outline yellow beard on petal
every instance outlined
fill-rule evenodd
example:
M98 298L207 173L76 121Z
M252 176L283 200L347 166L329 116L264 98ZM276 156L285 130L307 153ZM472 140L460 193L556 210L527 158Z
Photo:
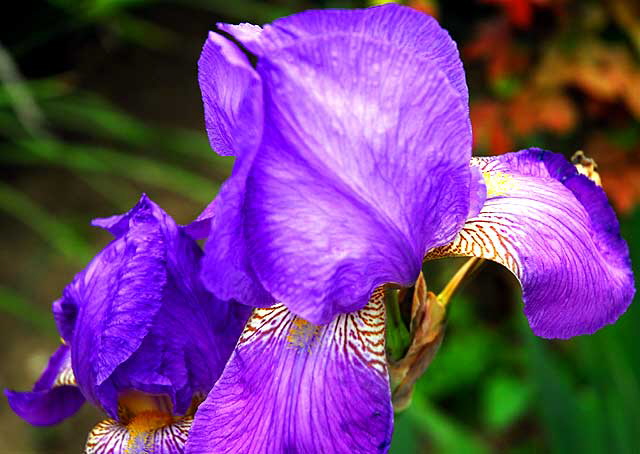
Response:
M131 432L132 436L145 432L149 432L173 423L174 419L171 415L161 411L145 411L134 416L132 420L126 425L127 429Z
M173 423L174 419L171 415L160 411L145 411L134 416L126 427L130 434L128 445L128 451L138 453L148 452L152 449L154 432Z
M133 453L149 452L153 439L154 431L174 423L174 419L172 415L172 405L168 396L162 395L152 395L137 391L127 391L120 394L118 401L119 405L119 418L121 422L130 434L128 442L127 451Z
M126 391L119 395L118 420L108 419L97 424L89 434L85 448L85 454L102 454L106 452L124 452L128 454L161 454L170 451L176 447L184 447L193 421L193 415L204 397L201 393L195 393L191 406L185 415L174 415L171 400L167 395L158 395L148 394L138 391Z
M296 317L292 323L287 339L287 340L292 347L303 348L307 349L310 353L312 345L313 345L318 335L320 328L319 326L312 324L302 318Z
M516 185L512 176L500 171L487 171L482 173L485 182L487 193L487 198L502 196L507 194L514 189Z

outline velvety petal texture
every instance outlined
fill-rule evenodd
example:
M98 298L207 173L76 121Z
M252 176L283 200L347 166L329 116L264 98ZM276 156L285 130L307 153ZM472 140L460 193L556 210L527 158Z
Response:
M264 91L264 126L260 147L236 160L236 168L217 204L220 228L212 227L202 274L207 287L222 299L232 298L258 306L281 300L295 314L317 324L330 322L336 315L364 308L373 289L388 281L409 286L418 275L425 251L452 240L468 215L473 181L469 166L471 139L464 76L454 43L432 18L396 4L367 10L314 11L292 16L260 29L246 26L224 28L259 56L257 67Z
M563 338L592 333L607 324L615 322L632 301L635 290L628 249L619 232L619 224L602 188L581 174L561 155L538 149L530 149L493 158L475 158L471 163L483 172L487 189L487 199L480 213L468 221L453 242L430 252L427 258L455 255L484 257L504 265L514 273L522 285L525 313L535 334L548 338Z
M246 454L277 453L364 453L387 452L391 440L393 416L385 354L383 291L377 290L365 308L358 312L340 316L326 326L317 326L295 316L282 305L254 311L222 376L197 412L186 449L188 453L223 453Z
M13 411L19 416L31 424L39 426L46 426L56 424L76 413L85 401L85 399L77 386L71 366L69 346L62 345L51 357L47 366L31 392L21 392L5 390L5 394Z
M204 289L199 279L201 252L196 242L188 235L159 207L144 195L137 205L126 214L98 220L94 224L109 230L116 238L83 270L65 290L63 300L67 307L75 306L77 314L73 335L70 342L73 368L81 391L95 404L102 407L112 418L118 415L118 399L122 392L132 389L153 394L163 394L170 397L174 413L183 414L191 403L194 393L207 393L220 374L235 344L247 315L244 306L227 304L217 300Z

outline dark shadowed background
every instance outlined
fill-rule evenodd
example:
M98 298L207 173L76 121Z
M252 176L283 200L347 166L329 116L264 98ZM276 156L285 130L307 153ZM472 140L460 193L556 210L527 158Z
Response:
M195 67L205 35L217 21L265 23L283 15L310 8L367 6L357 1L137 0L51 0L14 2L0 14L0 282L0 387L28 390L59 343L49 305L87 261L110 240L107 234L88 225L92 218L127 211L145 191L182 224L196 217L231 170L232 159L216 157L207 144ZM637 301L618 323L592 336L566 341L546 341L535 338L526 325L516 279L496 265L488 264L456 297L443 347L418 386L411 409L397 416L393 453L571 452L592 453L635 453L640 445L640 308ZM617 211L638 272L640 253L640 8L635 0L473 0L461 1L411 0L409 5L436 15L458 43L467 72L476 154L496 154L536 145L569 155L581 148L598 161L605 187ZM54 428L33 428L16 417L3 399L0 409L0 452L79 453L88 431L102 416L87 405L79 415ZM426 264L428 286L438 290L459 262Z

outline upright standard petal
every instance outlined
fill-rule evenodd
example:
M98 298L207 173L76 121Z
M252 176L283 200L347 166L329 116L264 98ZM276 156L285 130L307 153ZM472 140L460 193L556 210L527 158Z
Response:
M254 311L222 376L197 412L185 452L196 454L201 452L245 454L292 452L300 453L387 452L391 440L393 416L385 355L383 292L378 289L365 309L355 313L343 315L326 326L315 326L293 315L282 305Z
M31 392L21 392L5 390L5 394L13 411L19 416L31 424L39 426L46 426L56 424L76 413L84 403L85 399L76 385L75 378L71 366L69 346L62 345L51 357L47 366Z
M452 240L469 213L471 177L469 166L471 138L465 103L435 62L353 32L299 41L260 60L258 66L266 91L266 129L247 181L244 207L244 233L251 263L264 288L297 315L317 324L327 323L337 315L363 308L374 288L389 281L408 286L417 278L425 251Z
M236 46L221 35L210 33L203 49L199 63L199 80L204 104L207 129L212 147L220 154L239 156L232 175L222 188L219 194L193 223L186 226L185 231L197 240L207 236L206 255L203 265L203 282L218 297L226 301L235 300L254 306L268 306L275 302L258 281L250 265L244 242L243 209L246 179L262 136L263 120L262 83L259 75L250 65L245 55ZM255 29L247 24L250 32Z
M466 106L468 99L468 95L464 71L455 42L451 38L446 30L442 29L435 19L412 8L392 3L366 9L334 10L311 10L279 19L262 28L248 24L233 25L227 24L218 24L219 28L229 33L241 42L252 52L261 57L266 56L275 51L293 44L297 41L320 36L330 37L334 35L340 36L344 33L356 34L392 45L414 55L431 60L448 78L453 87L457 90Z
M471 163L483 172L487 188L487 199L480 213L468 221L451 244L430 251L426 259L452 255L481 257L496 261L511 270L519 280L523 289L524 311L535 334L548 338L563 338L592 333L607 324L615 322L631 303L635 290L628 249L620 235L618 222L603 190L579 172L560 155L538 149L529 149L493 158L476 158Z
M198 63L198 78L204 104L206 129L213 150L222 155L240 155L245 148L255 147L261 138L263 110L262 105L262 90L260 78L251 66L247 58L237 46L219 34L210 32Z
M116 237L65 290L65 301L72 301L77 307L77 317L71 342L73 366L80 388L93 403L103 408L112 418L118 415L118 400L122 391L133 390L170 396L175 414L184 414L195 393L207 393L220 374L241 331L246 315L232 305L220 302L204 289L199 279L201 252L199 246L155 203L144 196L129 213L93 222L113 232Z

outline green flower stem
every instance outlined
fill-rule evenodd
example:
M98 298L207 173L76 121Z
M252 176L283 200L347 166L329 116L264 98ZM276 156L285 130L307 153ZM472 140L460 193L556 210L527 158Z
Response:
M386 288L385 293L386 321L386 336L387 354L390 360L395 361L401 359L404 355L410 344L410 334L402 319L399 306L399 289L391 288Z

